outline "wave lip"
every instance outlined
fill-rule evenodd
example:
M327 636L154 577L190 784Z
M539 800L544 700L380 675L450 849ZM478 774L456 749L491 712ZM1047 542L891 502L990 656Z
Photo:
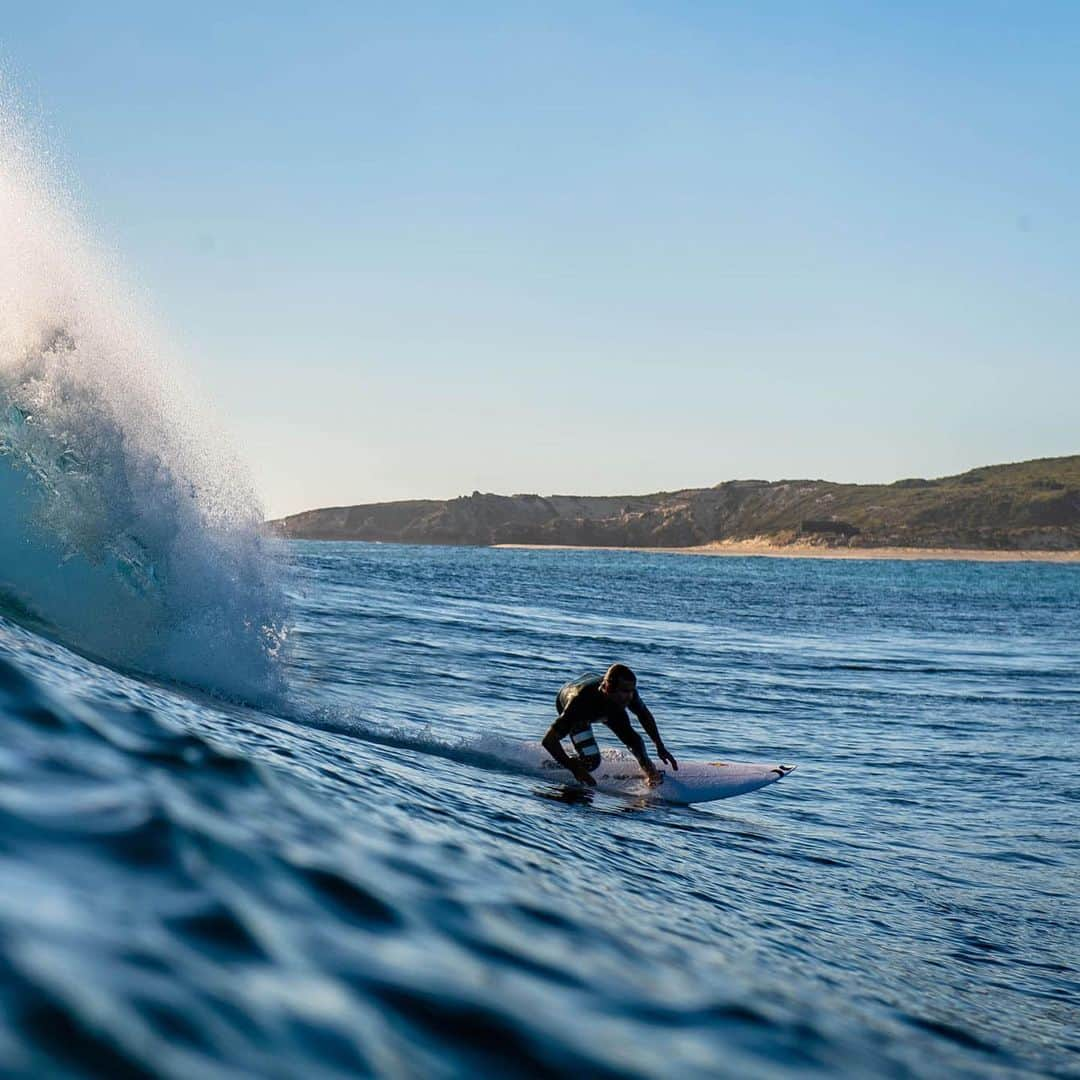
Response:
M190 393L114 272L96 255L58 186L46 176L11 111L0 106L0 438L0 609L106 661L227 694L261 697L277 690L275 655L282 639L284 602L275 567L260 535L261 509L246 471Z

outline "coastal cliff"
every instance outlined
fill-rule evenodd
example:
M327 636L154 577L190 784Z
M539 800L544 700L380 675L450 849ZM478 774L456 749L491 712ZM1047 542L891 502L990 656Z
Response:
M288 538L477 545L510 544L683 548L730 541L761 540L774 544L858 548L893 547L1047 551L1080 550L1080 455L979 468L956 476L933 479L907 479L886 485L839 484L821 480L732 480L712 487L634 496L596 497L480 494L447 500L414 500L311 510L267 523L272 532Z

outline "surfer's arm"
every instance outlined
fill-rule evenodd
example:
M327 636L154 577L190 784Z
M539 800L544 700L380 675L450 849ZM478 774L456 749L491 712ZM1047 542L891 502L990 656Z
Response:
M631 725L628 717L624 712L620 718L609 718L606 722L612 733L624 743L631 752L652 783L659 782L660 776L659 772L647 753L644 741Z
M671 765L673 769L678 770L678 765L676 760L667 749L660 735L654 718L650 711L644 703L639 694L635 691L634 697L631 701L629 707L634 713L646 734L650 737L656 747L657 755L661 760Z

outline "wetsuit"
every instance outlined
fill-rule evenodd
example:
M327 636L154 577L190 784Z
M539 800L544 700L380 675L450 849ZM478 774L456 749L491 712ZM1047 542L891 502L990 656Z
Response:
M602 760L592 730L592 723L602 722L628 747L644 770L652 767L642 738L633 728L626 709L609 699L600 689L602 676L588 673L561 688L556 698L556 705L559 715L551 730L559 739L569 738L581 760L589 771L595 770ZM636 691L628 706L635 715L646 732L656 743L660 742L654 718Z

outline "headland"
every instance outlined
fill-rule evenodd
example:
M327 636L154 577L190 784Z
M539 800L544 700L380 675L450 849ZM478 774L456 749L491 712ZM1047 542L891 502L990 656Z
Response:
M414 544L634 549L705 555L757 555L790 557L960 559L1080 561L1080 455L976 468L960 475L932 479L910 478L879 485L842 484L823 480L730 480L711 487L629 496L502 495L478 492L450 500L412 500L315 509L266 523L274 535L297 539L373 541Z

